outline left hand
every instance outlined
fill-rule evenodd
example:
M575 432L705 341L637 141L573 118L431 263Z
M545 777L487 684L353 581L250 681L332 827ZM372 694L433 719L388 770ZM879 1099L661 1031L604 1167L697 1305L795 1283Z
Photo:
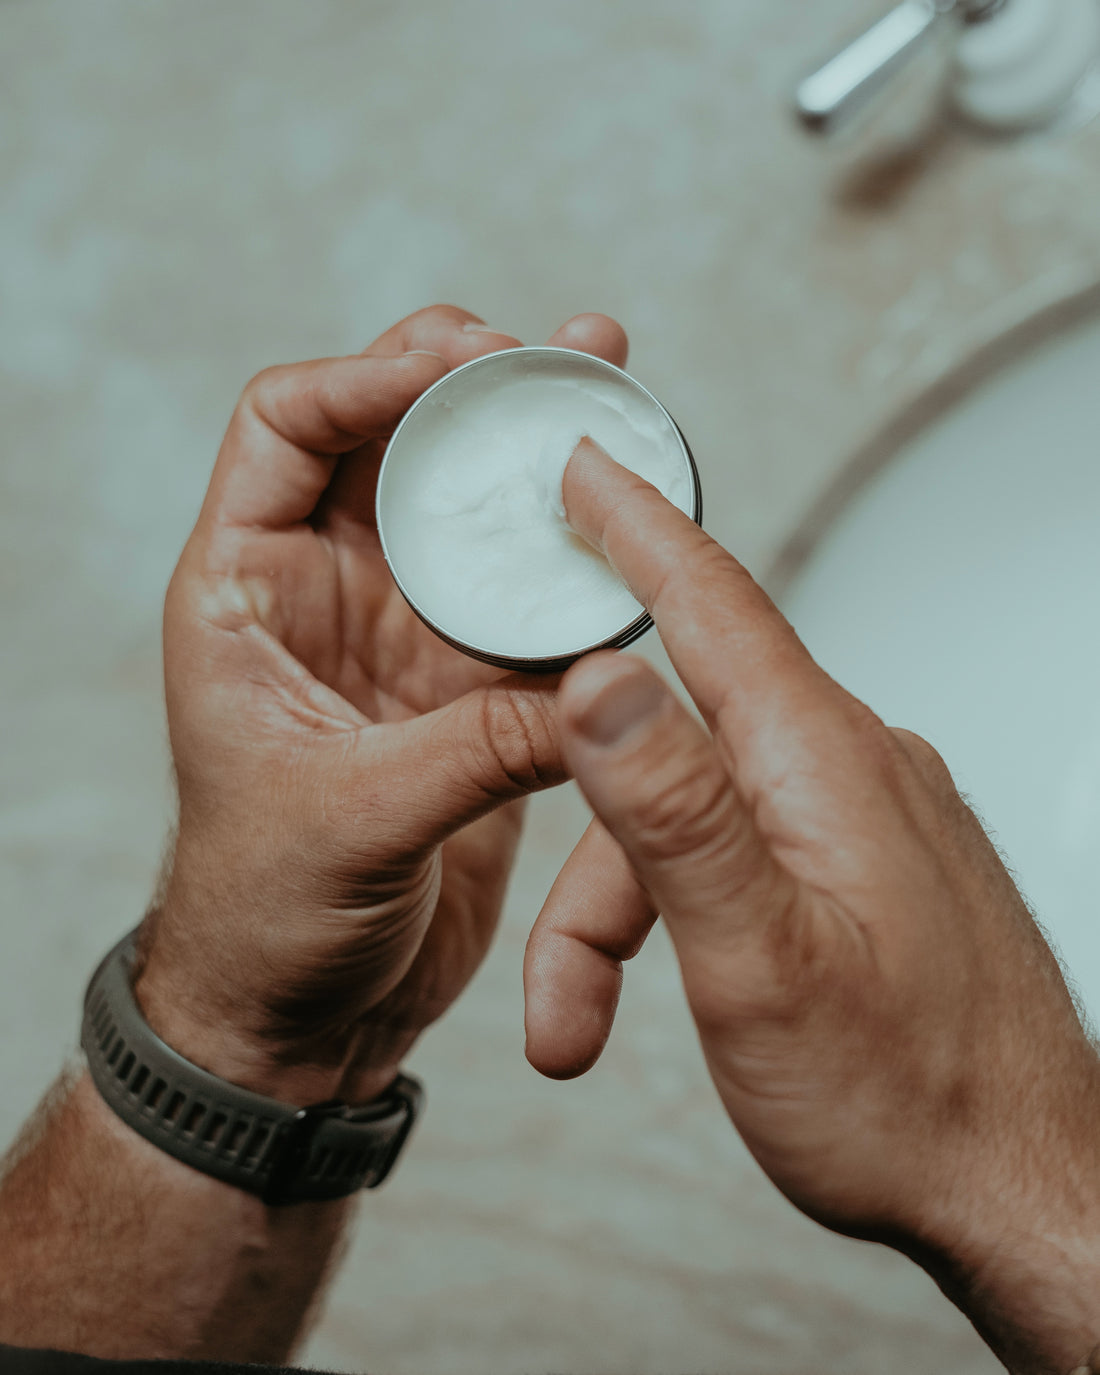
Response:
M435 307L410 316L357 356L270 369L250 382L230 424L200 516L169 587L164 627L168 720L179 789L179 831L164 896L143 927L136 992L150 1022L170 1045L217 1074L287 1101L364 1100L385 1087L418 1034L451 1004L482 960L495 928L520 830L522 796L564 779L554 718L555 679L502 674L449 648L416 618L387 572L374 523L374 488L384 443L415 398L452 367L519 342L453 307ZM608 880L626 906L645 903L616 846L598 828L585 838L558 885L565 901L605 900ZM621 327L602 315L568 321L549 341L624 364L627 344ZM607 1023L617 984L596 994Z

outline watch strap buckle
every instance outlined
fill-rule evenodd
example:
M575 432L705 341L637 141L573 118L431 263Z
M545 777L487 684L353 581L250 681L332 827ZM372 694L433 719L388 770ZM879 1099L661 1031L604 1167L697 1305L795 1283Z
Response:
M340 1100L329 1100L299 1109L283 1126L267 1154L271 1163L261 1196L271 1206L293 1201L339 1198L363 1188L375 1188L385 1179L404 1146L422 1103L424 1093L419 1082L400 1074L381 1096L362 1107L352 1107Z

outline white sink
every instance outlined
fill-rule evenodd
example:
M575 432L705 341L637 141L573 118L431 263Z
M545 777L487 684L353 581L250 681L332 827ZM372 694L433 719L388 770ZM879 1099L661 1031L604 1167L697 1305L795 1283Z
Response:
M989 356L925 401L924 410L940 413L913 438L864 456L859 466L870 473L834 519L826 513L839 502L835 493L791 547L780 569L785 588L778 599L809 648L825 667L888 722L918 731L936 746L982 817L1066 964L1093 1019L1100 1022L1100 313L1091 313L1023 350L1020 335L1004 344L995 370ZM944 410L949 390L967 393ZM918 407L901 427L912 430Z

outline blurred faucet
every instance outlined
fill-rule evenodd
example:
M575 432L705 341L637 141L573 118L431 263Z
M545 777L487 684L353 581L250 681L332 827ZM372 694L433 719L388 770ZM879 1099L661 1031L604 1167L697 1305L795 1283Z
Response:
M952 88L955 105L976 122L999 129L1028 127L1053 118L1094 66L1100 42L1100 8L1095 0L904 0L798 85L795 108L802 124L813 132L830 133L846 124L932 36L950 26Z

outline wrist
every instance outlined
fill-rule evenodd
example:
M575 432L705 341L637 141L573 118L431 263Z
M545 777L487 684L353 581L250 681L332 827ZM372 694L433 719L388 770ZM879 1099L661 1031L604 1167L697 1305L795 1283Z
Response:
M963 1311L989 1346L1015 1375L1065 1375L1083 1365L1100 1341L1100 1234L1070 1236L1051 1231L1006 1237L998 1250L981 1265L950 1263L928 1268L946 1295Z
M1100 1069L1091 1045L1080 1063L1072 1095L1060 1096L1062 1107L1031 1116L1026 1150L1018 1141L1009 1161L1004 1151L987 1153L980 1176L972 1170L954 1189L957 1223L940 1231L946 1242L913 1252L951 1300L968 1316L988 1344L1015 1375L1066 1375L1083 1364L1100 1341ZM1029 1121L1029 1113L1020 1111L1017 1122Z
M183 1056L157 1036L143 1017L132 990L135 944L132 932L117 944L100 963L85 994L81 1041L92 1079L107 1104L138 1135L188 1166L260 1197L267 1206L340 1198L385 1181L404 1145L424 1098L421 1085L409 1076L397 1075L387 1091L366 1102L353 1105L331 1099L300 1104L281 1102L215 1075Z
M186 967L155 949L140 957L133 985L135 999L150 1028L173 1050L199 1067L231 1083L288 1104L302 1106L338 1098L354 1105L372 1100L390 1084L400 1070L400 1057L380 1054L363 1063L353 1034L314 1033L287 1027L277 1034L240 1008L233 1009L211 996L208 987Z

